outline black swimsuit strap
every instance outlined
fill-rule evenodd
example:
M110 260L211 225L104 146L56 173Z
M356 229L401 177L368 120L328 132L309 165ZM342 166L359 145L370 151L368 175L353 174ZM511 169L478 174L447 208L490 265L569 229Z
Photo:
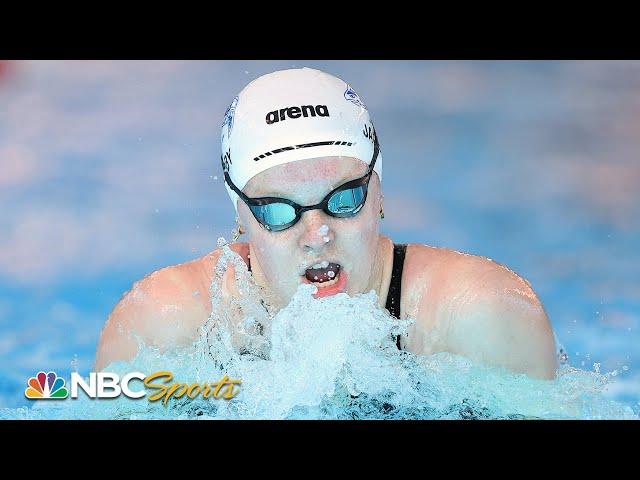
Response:
M400 309L401 287L403 267L406 250L406 244L394 244L393 263L392 274L387 297L386 308L393 317L400 318Z
M402 276L407 244L394 244L393 261L392 274L387 297L386 308L392 316L399 319L400 317L400 307L402 280ZM397 346L400 348L400 335L396 339Z

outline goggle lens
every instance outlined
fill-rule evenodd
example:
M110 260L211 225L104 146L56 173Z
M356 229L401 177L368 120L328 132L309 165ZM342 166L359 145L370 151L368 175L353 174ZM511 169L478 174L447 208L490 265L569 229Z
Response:
M256 219L264 226L271 230L278 231L288 228L296 219L296 212L293 206L285 203L268 203L270 204L255 206L249 206Z
M363 206L366 198L367 189L367 185L358 186L358 187L337 191L329 198L327 208L330 213L339 217L346 217L355 215Z

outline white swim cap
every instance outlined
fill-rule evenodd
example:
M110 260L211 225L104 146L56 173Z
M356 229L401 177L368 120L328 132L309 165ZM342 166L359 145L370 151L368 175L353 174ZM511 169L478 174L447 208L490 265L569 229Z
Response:
M355 91L341 79L312 68L301 68L278 71L259 77L247 85L232 102L225 114L221 133L222 161L223 171L227 171L233 182L241 191L252 177L272 167L298 160L330 156L356 157L369 165L373 156L375 131L366 107ZM382 156L380 151L374 167L381 181ZM236 209L238 197L225 182L228 193Z

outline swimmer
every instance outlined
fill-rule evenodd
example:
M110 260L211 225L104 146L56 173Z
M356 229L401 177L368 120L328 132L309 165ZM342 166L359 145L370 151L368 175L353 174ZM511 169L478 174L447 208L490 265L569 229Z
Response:
M238 231L246 234L246 242L234 241L229 247L244 259L256 284L269 294L269 303L277 309L285 308L301 283L317 285L316 298L343 292L352 295L376 290L380 305L397 318L415 318L405 337L398 338L398 347L418 355L451 352L488 365L496 365L537 378L553 379L558 368L553 333L542 304L528 282L507 268L486 258L416 243L398 245L378 231L384 214L381 185L383 160L378 137L367 108L356 92L342 80L312 68L281 70L258 78L244 88L226 111L222 127L222 164L226 187L238 218ZM137 337L164 350L192 345L212 312L210 287L220 252L219 248L195 260L157 270L139 281L126 293L108 318L98 344L95 368L99 371L113 361L133 359L137 350ZM223 293L226 298L238 294L233 266L228 265L223 280Z

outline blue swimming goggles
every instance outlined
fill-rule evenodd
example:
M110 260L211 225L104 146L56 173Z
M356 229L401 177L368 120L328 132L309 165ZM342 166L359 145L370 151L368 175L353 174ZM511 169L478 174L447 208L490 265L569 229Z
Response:
M227 171L224 172L225 180L229 186L247 205L256 219L268 231L284 231L297 223L305 211L320 209L332 217L343 218L353 217L359 212L366 202L368 186L379 151L377 136L374 132L374 153L367 172L364 176L346 183L334 189L318 204L309 206L302 206L286 198L270 197L250 198L234 185Z

